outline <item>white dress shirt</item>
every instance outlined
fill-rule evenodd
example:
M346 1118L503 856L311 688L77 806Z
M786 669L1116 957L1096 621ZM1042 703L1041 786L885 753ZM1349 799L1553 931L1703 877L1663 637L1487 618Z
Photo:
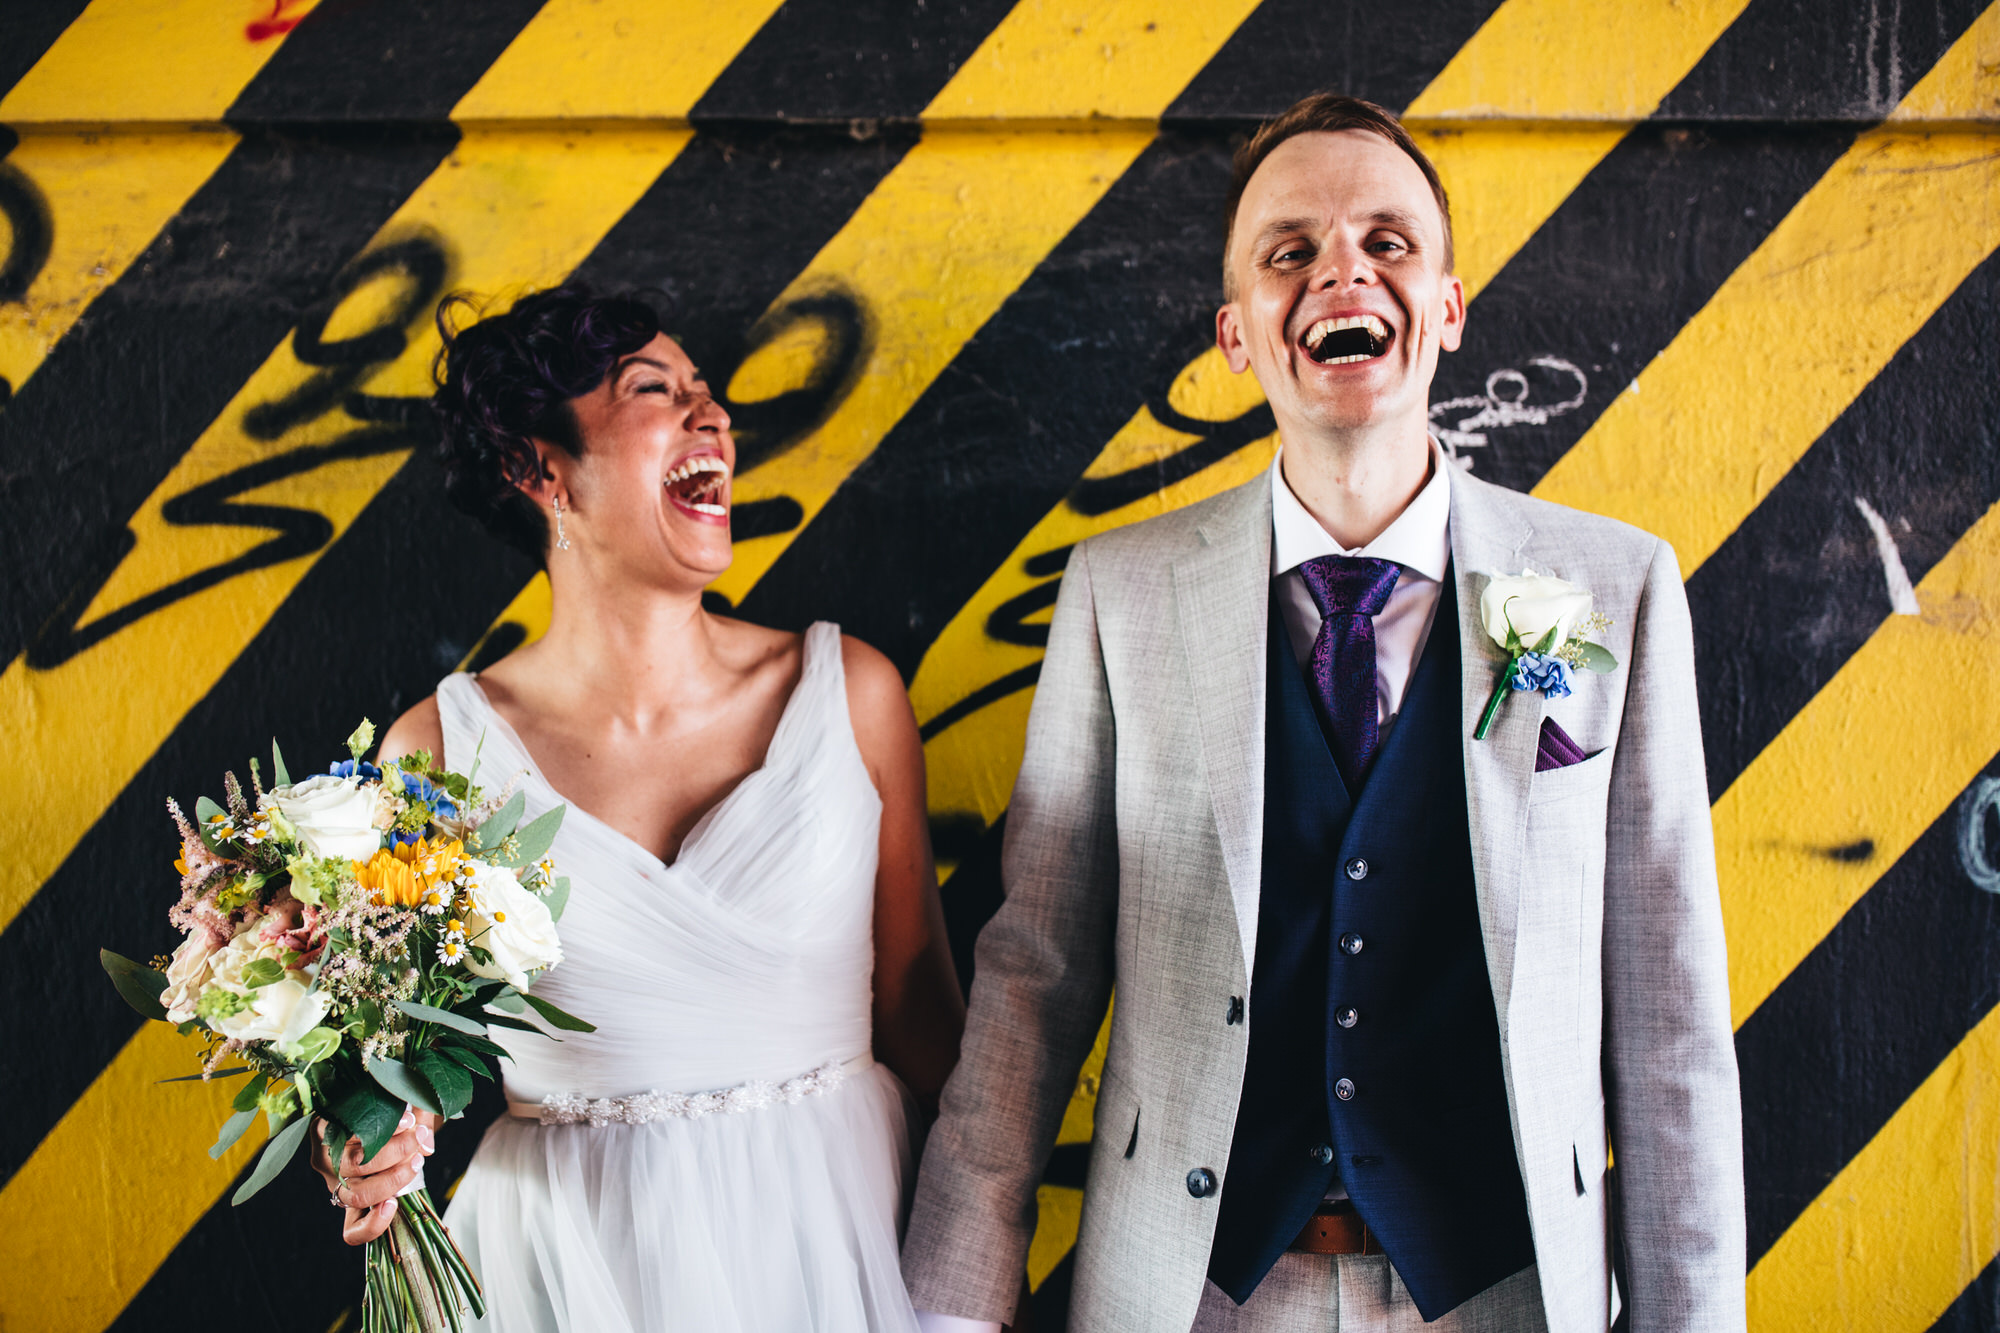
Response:
M1322 619L1298 567L1312 558L1329 555L1385 559L1402 567L1396 584L1381 612L1372 618L1376 641L1379 735L1386 741L1430 632L1449 558L1450 463L1434 439L1430 441L1431 475L1422 489L1380 535L1359 549L1343 549L1321 526L1292 491L1282 472L1282 448L1270 468L1273 508L1272 573L1275 597L1298 666L1307 666Z
M1432 438L1430 478L1405 509L1376 539L1356 551L1340 547L1292 492L1282 473L1282 448L1270 468L1273 503L1272 575L1278 604L1297 663L1302 669L1308 662L1322 619L1298 569L1305 561L1328 554L1386 559L1402 566L1397 583L1381 613L1372 618L1376 636L1380 735L1386 741L1430 631L1449 557L1450 483L1445 469L1452 465ZM917 1310L919 1333L1002 1333L1000 1323ZM1327 1198L1346 1197L1337 1182Z

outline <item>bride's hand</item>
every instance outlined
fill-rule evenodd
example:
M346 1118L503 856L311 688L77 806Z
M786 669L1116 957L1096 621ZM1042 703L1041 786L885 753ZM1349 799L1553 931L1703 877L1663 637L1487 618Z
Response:
M349 1139L336 1166L331 1164L324 1144L323 1121L316 1121L312 1165L327 1183L334 1200L345 1208L342 1237L350 1245L362 1245L382 1235L393 1221L397 1194L417 1177L423 1162L434 1150L434 1133L440 1119L428 1112L407 1110L395 1134L370 1161L361 1161L362 1146L358 1137Z

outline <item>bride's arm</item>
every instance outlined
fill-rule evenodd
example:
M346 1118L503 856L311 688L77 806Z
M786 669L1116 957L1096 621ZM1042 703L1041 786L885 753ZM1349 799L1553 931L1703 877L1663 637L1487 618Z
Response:
M951 958L928 835L924 759L921 740L901 677L884 655L851 637L843 641L849 707L859 748L883 802L875 902L874 1054L903 1080L929 1116L935 1113L938 1095L956 1062L966 1009Z

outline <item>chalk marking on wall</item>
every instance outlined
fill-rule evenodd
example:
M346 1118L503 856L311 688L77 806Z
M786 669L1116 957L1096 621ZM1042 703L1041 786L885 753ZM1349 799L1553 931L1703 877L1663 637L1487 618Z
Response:
M1533 489L1544 498L1622 519L1671 541L1687 576L1699 568L2000 242L2000 160L1989 133L1923 133L1891 126L1863 133L1643 372L1647 393L1617 395L1587 433ZM2000 37L2000 4L1986 9L1910 94L1912 100L1934 101L1933 89L1971 83Z
M1899 615L1917 616L1922 613L1914 588L1903 564L1898 547L1887 523L1864 497L1857 495L1853 500L1872 532L1883 567L1887 589L1893 612Z
M2000 603L2000 506L1994 506L1967 531L1918 585L1921 616L1890 616L1714 803L1713 815L1722 907L1730 953L1732 1019L1739 1027L1956 799L2000 750L2000 643L2000 624L1985 609ZM1823 851L1872 840L1874 855L1845 861Z
M1486 447L1491 442L1487 431L1523 425L1542 425L1581 406L1587 398L1589 383L1586 373L1578 365L1559 357L1548 355L1531 358L1526 364L1574 379L1574 394L1558 402L1538 404L1527 401L1532 390L1528 377L1518 369L1502 368L1489 373L1483 394L1460 397L1433 404L1428 412L1433 432L1458 466L1471 471L1474 460L1459 450ZM1451 425L1444 421L1456 413L1469 413Z
M1989 843L1985 832L1989 815L2000 814L2000 778L1982 776L1969 787L1961 798L1958 808L1957 850L1962 869L1977 888L1989 893L2000 894L2000 844Z

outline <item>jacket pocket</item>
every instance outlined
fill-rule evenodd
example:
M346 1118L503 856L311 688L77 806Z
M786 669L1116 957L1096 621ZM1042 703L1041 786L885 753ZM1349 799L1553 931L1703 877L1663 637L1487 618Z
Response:
M1531 774L1529 803L1533 805L1552 800L1560 800L1574 795L1608 788L1610 779L1614 750L1608 747L1576 763Z

